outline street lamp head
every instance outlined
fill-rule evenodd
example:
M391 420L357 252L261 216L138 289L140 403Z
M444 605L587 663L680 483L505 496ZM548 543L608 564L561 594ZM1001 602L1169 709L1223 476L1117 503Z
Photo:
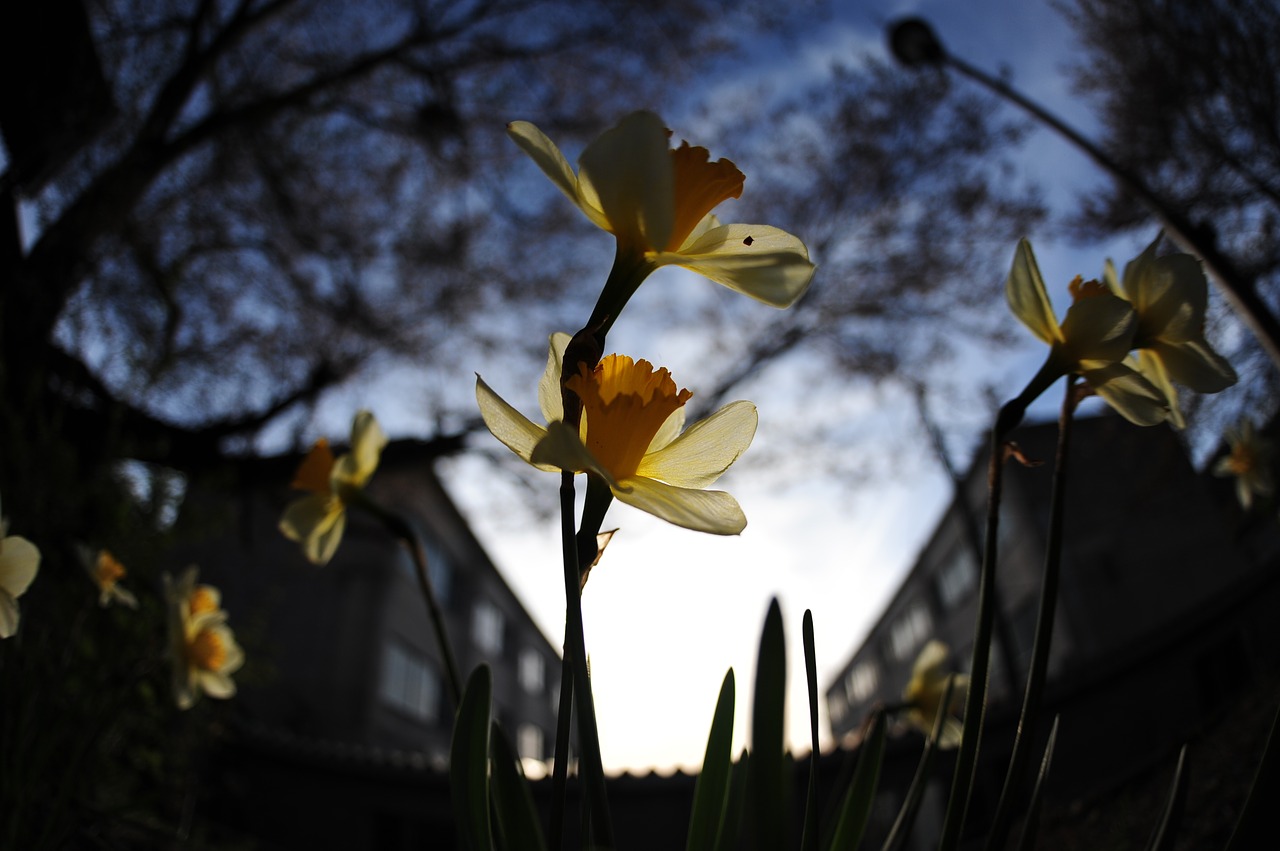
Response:
M888 32L889 47L892 54L902 65L913 68L917 67L942 65L946 58L946 51L930 25L923 18L911 17L898 20L889 25Z

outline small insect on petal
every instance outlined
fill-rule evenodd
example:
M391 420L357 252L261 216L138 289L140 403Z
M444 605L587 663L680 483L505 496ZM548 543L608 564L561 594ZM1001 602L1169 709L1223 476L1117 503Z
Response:
M752 236L749 235L743 239L743 244L748 247L753 244L754 240Z

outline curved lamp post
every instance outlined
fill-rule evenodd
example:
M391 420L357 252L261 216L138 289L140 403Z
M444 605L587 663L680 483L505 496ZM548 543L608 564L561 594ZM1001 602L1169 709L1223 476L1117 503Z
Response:
M901 64L910 68L934 67L952 70L972 80L1001 98L1016 105L1038 121L1054 130L1084 153L1159 220L1170 238L1184 250L1200 258L1209 276L1215 280L1235 311L1254 333L1276 367L1280 370L1280 322L1258 295L1255 279L1244 274L1218 247L1211 230L1197 224L1156 194L1141 177L1125 167L1064 122L1005 83L949 53L926 21L915 17L902 19L890 25L888 32L890 51Z

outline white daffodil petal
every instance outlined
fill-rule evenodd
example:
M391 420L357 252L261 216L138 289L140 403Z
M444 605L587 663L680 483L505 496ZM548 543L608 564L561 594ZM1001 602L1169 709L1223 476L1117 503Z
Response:
M6 591L0 588L0 638L7 638L13 636L17 630L20 618L19 610L16 600Z
M1157 388L1127 365L1123 363L1113 363L1082 370L1083 375L1095 392L1120 414L1136 425L1145 426L1155 425L1168 419L1171 414L1167 400Z
M942 668L946 664L949 653L947 645L937 640L929 640L914 661L912 681L931 681L937 679L941 674Z
M963 732L963 726L961 722L954 718L948 718L944 720L942 730L938 740L938 747L944 750L949 750L958 748L961 744Z
M1169 420L1176 429L1185 429L1186 423L1178 402L1178 391L1173 385L1160 359L1151 350L1143 349L1128 357L1125 362L1136 369L1139 374L1146 379L1164 396L1169 408Z
M377 468L381 453L389 441L373 414L367 410L360 410L354 418L352 427L350 455L352 459L353 468L350 472L350 483L359 487L363 485Z
M751 444L759 421L756 406L749 401L738 401L726 406L707 418L697 423L664 448L645 456L641 461L637 470L637 476L661 481L683 488L702 488L716 481Z
M20 536L8 536L0 544L0 588L15 598L21 596L28 588L36 576L40 561L40 551L28 540Z
M1215 352L1203 341L1189 341L1179 344L1158 342L1151 347L1151 351L1158 357L1172 380L1184 386L1201 393L1217 393L1236 383L1237 375L1231 364Z
M600 211L583 207L580 197L577 178L569 164L558 147L532 123L524 121L515 121L508 124L507 130L509 135L555 185L599 227L607 229L607 223Z
M670 238L674 220L674 168L668 145L667 131L661 119L653 113L640 111L630 114L591 143L579 158L579 184L585 198L588 186L595 195L613 233L621 239L635 239L649 246L665 246Z
M1103 281L1110 291L1114 294L1123 298L1127 298L1114 264L1109 257L1104 262Z
M713 213L708 213L698 222L686 237L684 241L678 250L679 253L683 253L700 240L710 231L723 226L718 217Z
M572 472L592 472L606 481L612 489L618 486L609 472L601 466L585 447L577 434L563 421L549 423L545 436L534 449L532 456L533 462L547 465L551 469L557 469Z
M683 528L721 535L736 535L746 526L746 518L736 500L726 492L681 488L639 477L630 477L620 482L620 488L613 491L618 500Z
M1087 361L1114 362L1122 360L1130 350L1136 325L1136 315L1128 302L1107 292L1078 299L1069 309L1059 330L1065 339L1064 348L1073 360L1080 362Z
M1063 341L1063 333L1058 324L1029 241L1024 238L1019 241L1011 270L1006 282L1006 299L1014 315L1043 342L1052 345Z
M1162 231L1138 256L1126 264L1123 276L1122 287L1127 298L1134 304L1135 310L1144 311L1159 294L1152 288L1157 282L1147 277L1150 266L1156 259L1156 250L1163 236Z
M549 423L563 419L563 399L561 383L564 353L571 339L571 335L563 332L556 332L550 335L547 364L538 386L539 405L545 421Z
M476 397L484 421L489 430L505 445L522 459L545 471L554 471L555 467L531 462L530 456L538 442L545 436L546 430L532 422L502 399L477 376Z
M301 542L304 554L313 564L323 566L331 560L342 538L345 529L346 519L346 510L336 512L332 521L329 525L319 528Z
M1140 309L1135 301L1135 307L1140 313L1140 334L1152 336L1171 343L1179 343L1203 338L1208 292L1207 280L1198 260L1187 254L1174 254L1154 259L1149 263L1143 276L1143 305Z
M328 493L318 493L299 498L288 505L278 525L279 529L285 537L296 542L303 542L314 535L327 531L342 512L341 503Z
M662 252L649 258L656 265L677 265L691 270L733 290L772 306L781 308L790 306L807 290L815 270L804 243L793 235L774 227L763 225L732 224L713 228L678 252Z
M200 671L197 675L200 689L211 697L222 699L229 698L236 694L236 686L231 677L222 672L206 671Z
M685 408L682 406L674 411L661 425L651 441L646 454L655 453L667 446L679 436L683 430L686 418Z

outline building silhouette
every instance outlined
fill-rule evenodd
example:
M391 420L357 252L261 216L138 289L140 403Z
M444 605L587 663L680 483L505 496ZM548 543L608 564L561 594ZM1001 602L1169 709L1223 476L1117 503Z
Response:
M1068 459L1061 575L1039 742L1056 715L1061 723L1047 792L1058 801L1084 800L1132 777L1134 773L1175 759L1179 746L1208 729L1233 700L1260 679L1272 678L1280 657L1280 631L1273 614L1280 603L1280 529L1273 516L1251 517L1240 510L1229 483L1197 471L1176 434L1168 428L1138 428L1113 415L1077 419ZM979 558L965 525L985 523L987 492L985 452L978 456L909 572L879 618L824 693L831 729L837 741L856 742L858 728L875 705L899 702L918 652L930 638L949 644L954 671L967 671L975 635ZM1057 423L1021 427L1012 438L1036 467L1007 461L1000 514L997 586L1005 642L993 641L987 718L969 828L980 835L1000 793L1032 649L1045 552ZM934 781L933 816L927 806L920 823L927 826L939 819L950 777L944 770ZM902 752L907 776L919 754L918 744ZM903 791L883 789L888 799Z
M201 579L217 585L249 661L238 678L237 714L247 735L352 752L401 753L404 759L442 769L447 763L454 712L443 664L409 552L372 517L358 510L349 511L346 532L333 560L322 568L306 562L297 544L283 538L276 526L287 503L300 495L287 487L294 461L273 463L275 485L200 495L195 503L221 517L189 554L201 567ZM424 542L431 578L457 658L461 679L482 662L492 668L494 713L524 759L548 760L554 745L561 660L480 545L434 472L431 458L412 440L390 443L367 489L373 501L408 518Z

